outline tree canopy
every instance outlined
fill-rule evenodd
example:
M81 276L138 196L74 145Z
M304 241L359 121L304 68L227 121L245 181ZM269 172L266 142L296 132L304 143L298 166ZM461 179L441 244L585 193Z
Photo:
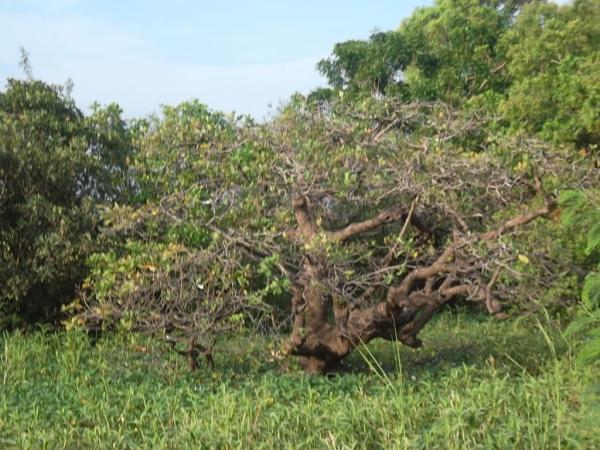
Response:
M552 149L543 141L518 139L485 132L483 115L462 113L441 102L406 104L393 98L367 102L361 107L340 100L325 113L298 95L273 122L262 124L214 113L196 101L165 109L162 120L155 119L142 127L133 164L140 183L137 202L114 206L104 214L104 237L113 244L90 259L91 271L84 285L80 314L73 319L93 328L109 326L168 333L170 339L188 342L187 354L206 354L221 333L246 325L281 320L291 313L292 335L285 347L287 352L301 356L308 371L329 371L358 344L378 337L418 345L417 333L441 306L458 297L470 300L492 314L505 315L505 309L533 309L548 288L554 289L545 306L561 308L575 282L558 274L570 264L559 257L571 248L563 244L559 222L531 223L540 218L551 218L558 209L552 193L567 187L587 188L595 182L587 160L569 150Z
M484 105L492 112L499 114L500 125L516 132L522 130L559 143L570 142L598 148L598 54L600 47L597 24L600 19L599 4L594 0L578 0L565 5L536 1L513 2L462 0L439 0L433 6L419 9L396 30L375 33L366 41L348 41L335 45L331 56L319 62L318 69L327 79L331 87L353 97L392 95L407 101L442 100L455 106Z

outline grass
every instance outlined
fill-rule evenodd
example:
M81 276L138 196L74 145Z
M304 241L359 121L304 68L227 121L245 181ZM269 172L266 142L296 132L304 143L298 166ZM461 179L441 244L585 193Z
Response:
M600 448L600 384L597 367L575 368L569 345L555 327L525 320L503 322L460 314L443 314L424 331L425 349L415 351L380 341L358 351L348 360L353 372L329 378L303 376L291 361L272 358L277 346L272 339L249 336L222 344L217 360L218 371L201 370L190 374L184 360L158 341L138 335L114 335L94 343L81 333L5 335L0 339L0 448L369 448L583 448Z

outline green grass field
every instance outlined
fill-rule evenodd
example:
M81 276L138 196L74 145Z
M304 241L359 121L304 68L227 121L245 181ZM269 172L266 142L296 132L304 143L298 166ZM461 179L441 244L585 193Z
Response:
M276 339L249 337L221 344L215 371L201 370L190 374L184 360L159 341L137 335L114 335L95 342L78 333L3 335L0 341L0 448L369 448L532 448L600 448L600 378L595 367L575 368L568 344L554 326L533 320L501 321L458 313L444 313L423 332L424 349L416 351L380 341L356 353L348 360L352 372L328 378L303 376L291 360L276 358Z

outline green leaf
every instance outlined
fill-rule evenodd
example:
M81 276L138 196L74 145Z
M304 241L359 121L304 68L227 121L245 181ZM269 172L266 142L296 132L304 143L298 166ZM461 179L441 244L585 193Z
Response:
M600 273L593 272L587 275L585 279L584 286L582 292L582 301L588 308L592 309L596 309L600 308Z

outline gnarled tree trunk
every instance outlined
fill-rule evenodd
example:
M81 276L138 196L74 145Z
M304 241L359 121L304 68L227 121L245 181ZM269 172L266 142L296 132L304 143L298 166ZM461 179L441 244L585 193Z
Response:
M413 206L409 210L402 208L384 211L372 219L352 224L338 231L328 232L319 229L312 219L307 200L300 194L293 196L292 205L298 226L296 234L307 250L295 281L293 296L293 329L286 347L287 353L300 357L304 371L311 373L324 373L335 370L339 363L357 346L377 338L401 342L411 347L422 346L418 334L441 306L457 296L467 296L472 300L483 302L490 313L501 314L501 304L492 296L492 289L498 277L498 270L486 279L481 275L485 266L489 261L468 251L474 244L484 243L490 252L501 235L550 213L556 207L554 201L544 193L539 179L535 187L544 198L544 206L513 218L491 231L475 234L454 230L453 239L432 263L410 270L398 284L389 288L384 299L373 304L367 297L376 290L368 288L361 296L361 301L350 304L343 301L329 288L326 282L328 260L312 242L319 238L339 243L393 221L404 221L401 236L409 225L422 228L421 222L413 213ZM388 265L392 258L391 249L381 265Z

